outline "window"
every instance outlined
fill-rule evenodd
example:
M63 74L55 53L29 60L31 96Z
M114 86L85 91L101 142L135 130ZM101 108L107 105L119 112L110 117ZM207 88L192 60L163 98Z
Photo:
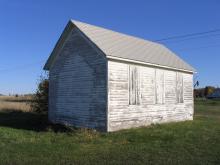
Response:
M129 104L132 105L136 105L140 104L140 92L139 77L138 68L136 66L130 65L129 68Z
M183 103L184 102L183 97L183 74L178 72L176 74L176 89L177 103Z
M163 104L164 102L164 72L165 71L156 69L155 72L155 81L156 79L155 84L155 103L158 104Z

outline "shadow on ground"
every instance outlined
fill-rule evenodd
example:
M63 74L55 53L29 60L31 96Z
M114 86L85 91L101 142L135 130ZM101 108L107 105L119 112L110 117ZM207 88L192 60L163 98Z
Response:
M4 111L0 111L0 127L9 127L13 128L18 129L30 130L39 132L43 131L47 131L50 130L56 132L69 132L74 130L76 128L72 128L60 125L54 124L49 123L47 119L47 114L40 114L32 112L25 112L17 110L2 110Z

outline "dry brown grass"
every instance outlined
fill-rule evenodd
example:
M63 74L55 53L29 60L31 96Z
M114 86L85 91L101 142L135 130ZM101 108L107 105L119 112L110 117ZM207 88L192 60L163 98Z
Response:
M19 97L11 96L0 96L0 101L7 101L18 102L22 102L31 101L33 99L31 95L29 96L30 95L26 96L17 96Z
M15 110L27 112L31 110L30 108L30 104L27 103L30 102L32 98L30 97L32 96L21 96L17 97L11 96L0 96L0 111L5 110Z

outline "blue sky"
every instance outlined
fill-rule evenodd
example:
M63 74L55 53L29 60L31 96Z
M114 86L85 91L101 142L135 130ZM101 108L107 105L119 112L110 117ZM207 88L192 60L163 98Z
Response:
M60 35L69 19L73 19L89 23L150 40L154 40L173 36L206 31L216 29L220 29L220 0L186 0L182 1L172 0L94 0L58 0L21 0L1 0L0 5L0 93L8 94L9 93L30 93L35 91L39 76L44 72L42 68ZM213 35L189 40L168 41L164 44L197 69L198 73L196 76L199 81L201 86L211 85L216 86L220 86L220 78L219 74L220 68L220 32Z

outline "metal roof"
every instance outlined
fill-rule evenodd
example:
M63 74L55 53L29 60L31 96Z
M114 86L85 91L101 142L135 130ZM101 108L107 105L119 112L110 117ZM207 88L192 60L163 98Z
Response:
M161 66L162 67L166 67L186 71L195 72L194 68L185 62L179 57L163 45L153 42L124 34L110 30L96 26L88 24L73 20L69 21L73 24L93 42L99 49L103 51L106 56L110 57L114 57L127 60L132 60L144 63Z

